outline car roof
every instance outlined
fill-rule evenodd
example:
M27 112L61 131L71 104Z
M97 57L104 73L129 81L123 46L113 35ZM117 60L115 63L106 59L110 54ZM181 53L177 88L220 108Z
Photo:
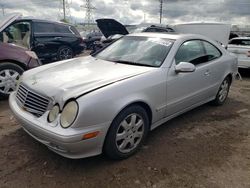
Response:
M173 32L169 33L165 33L149 32L143 32L141 33L135 33L127 35L129 36L134 36L151 37L155 37L168 39L175 40L182 38L191 37L198 38L196 37L200 38L204 38L203 36L195 34L188 34L172 33Z
M39 19L31 17L22 17L16 20L17 21L29 21L42 22L47 23L58 24L68 26L74 26L72 25L67 23L56 21L47 20L43 19Z
M234 40L237 39L235 40L240 39L248 39L249 41L250 37L234 37L236 38L232 38L231 40Z

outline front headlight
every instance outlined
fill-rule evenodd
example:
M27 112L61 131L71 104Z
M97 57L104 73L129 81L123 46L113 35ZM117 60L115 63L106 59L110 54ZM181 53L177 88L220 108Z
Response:
M67 103L63 110L61 114L60 121L62 127L65 128L69 128L67 127L71 126L75 119L78 113L78 106L77 102L73 101L71 101Z
M48 118L48 122L50 123L56 120L56 119L59 114L60 110L58 105L55 105L51 110L49 113Z
M16 84L16 88L18 88L23 79L23 78L22 74L17 81Z

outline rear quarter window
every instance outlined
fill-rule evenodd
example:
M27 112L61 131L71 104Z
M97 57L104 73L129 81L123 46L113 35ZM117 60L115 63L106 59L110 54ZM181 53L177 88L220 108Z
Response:
M76 28L72 26L70 26L70 30L77 36L80 36L80 34Z
M210 43L205 41L203 41L203 44L206 52L207 60L208 61L210 61L220 57L222 54L220 50L216 47Z

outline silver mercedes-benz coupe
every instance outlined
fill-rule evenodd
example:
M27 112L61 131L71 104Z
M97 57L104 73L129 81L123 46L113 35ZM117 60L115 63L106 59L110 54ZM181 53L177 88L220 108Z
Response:
M185 112L210 101L216 105L222 105L226 100L230 86L237 72L237 59L229 54L220 44L203 36L188 34L172 34L140 33L125 36L99 52L90 56L77 58L39 67L24 73L20 80L17 91L13 92L9 98L9 104L15 116L20 122L24 130L34 138L55 152L65 157L72 158L80 158L92 156L104 153L109 157L115 159L121 159L129 157L139 149L146 137L148 132L167 121Z

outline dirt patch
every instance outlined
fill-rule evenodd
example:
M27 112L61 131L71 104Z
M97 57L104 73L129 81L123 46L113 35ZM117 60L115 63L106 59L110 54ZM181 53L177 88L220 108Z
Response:
M2 138L4 136L16 131L19 127L17 122L14 117L11 113L8 107L8 105L7 101L1 100L0 101L0 138Z
M99 156L86 159L76 160L66 159L52 152L25 133L17 124L11 117L8 107L7 101L0 101L0 124L2 128L0 130L0 146L1 150L0 161L0 183L1 187L92 187L125 187L129 188L134 187L142 188L151 187L155 188L178 187L185 187L242 188L246 188L250 187L250 118L250 103L248 90L242 90L242 87L250 87L250 80L247 78L242 81L235 82L230 92L229 99L222 107L215 107L208 104L202 106L166 123L150 133L146 143L136 155L126 160L120 161L110 161L103 156ZM11 126L16 127L13 131Z

